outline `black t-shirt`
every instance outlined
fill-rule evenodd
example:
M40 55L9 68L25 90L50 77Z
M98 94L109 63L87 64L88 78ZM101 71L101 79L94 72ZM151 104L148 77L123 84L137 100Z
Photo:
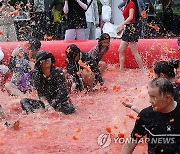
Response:
M180 83L176 84L174 84L174 100L177 101L179 100L180 96Z
M42 73L39 71L33 74L33 76L34 84L37 90L39 98L40 97L46 97L50 104L53 99L56 99L54 100L61 103L64 102L68 100L68 91L66 85L65 77L63 72L62 69L56 67L52 67L51 70L51 75L48 77L44 77Z
M177 106L174 110L169 113L166 113L154 112L152 107L151 106L144 109L139 113L138 117L140 117L138 121L137 119L133 130L131 134L131 138L137 139L141 136L147 135L148 147L148 153L151 154L158 154L162 153L169 154L179 154L180 152L180 101L179 103L178 101Z
M67 19L66 23L67 29L75 29L84 28L86 29L87 27L85 13L87 11L80 7L80 5L74 0L68 0L68 5L69 11L67 15ZM80 1L84 3L87 4L87 0L82 0Z

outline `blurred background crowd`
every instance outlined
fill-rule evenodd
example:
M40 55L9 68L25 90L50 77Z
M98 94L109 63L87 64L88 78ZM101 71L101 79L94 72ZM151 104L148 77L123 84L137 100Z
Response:
M0 0L0 35L2 36L8 34L9 38L2 37L1 42L6 41L25 41L29 39L27 38L33 37L37 38L41 40L63 40L65 37L65 32L67 28L67 15L64 13L63 8L65 3L64 0ZM142 27L143 35L141 35L141 38L146 38L169 37L178 37L180 33L180 0L143 0L144 6L145 11L146 9L146 18L141 27ZM93 0L93 2L88 9L93 9L95 10L90 12L92 13L89 18L88 11L86 11L86 21L91 23L92 22L95 26L95 30L89 32L89 35L84 39L95 39L103 32L103 26L105 22L102 18L102 6L107 4L112 8L111 15L110 23L116 26L116 22L114 20L114 16L122 18L119 14L121 8L118 9L118 6L114 4L121 4L122 0L108 0L108 2L104 0ZM88 4L92 0L87 0ZM116 38L116 37L110 34L110 36ZM95 17L95 20L90 20ZM115 11L117 8L119 12Z

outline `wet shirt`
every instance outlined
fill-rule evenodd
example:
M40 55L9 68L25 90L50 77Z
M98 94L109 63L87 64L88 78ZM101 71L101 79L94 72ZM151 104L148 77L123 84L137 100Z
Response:
M180 99L180 83L176 84L173 84L174 88L174 100L177 101Z
M68 0L68 3L69 11L67 15L67 21L66 23L67 29L74 29L87 28L85 13L87 11L85 10L79 6L79 4L74 0ZM85 4L87 4L87 0L80 0Z
M163 153L170 154L176 154L180 153L180 124L179 126L180 120L180 104L178 101L176 108L172 111L168 113L166 113L154 112L152 107L151 106L144 109L140 112L138 116L139 118L136 122L133 130L131 136L132 138L137 139L142 136L147 135L148 149L148 153L151 154L159 154L163 152Z
M39 71L33 74L33 79L36 90L37 88L38 96L41 97L46 97L50 104L53 99L57 102L60 103L64 102L68 100L68 90L67 92L65 77L63 72L60 68L52 67L51 71L51 75L48 77L44 77L42 73L40 72Z
M134 2L130 1L124 9L123 14L125 20L129 17L129 13L131 8L134 9L134 13L133 18L130 22L131 23L135 23L136 19L135 16L136 18L136 7Z
M109 48L107 46L102 52L100 49L99 45L97 45L93 47L89 52L92 57L96 60L97 64L99 63L99 62L107 52Z

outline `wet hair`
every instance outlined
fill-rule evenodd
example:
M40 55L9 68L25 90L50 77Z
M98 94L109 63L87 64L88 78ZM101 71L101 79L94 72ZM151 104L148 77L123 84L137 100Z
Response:
M108 33L105 33L101 34L101 35L98 39L98 43L101 43L102 41L107 39L110 40L110 35Z
M98 45L101 51L102 44L102 41L108 39L110 42L110 35L108 33L105 33L101 34L101 35L98 39Z
M127 4L131 1L135 3L136 10L135 14L136 13L135 19L137 23L138 20L139 22L140 15L139 8L137 0L128 0L127 3Z
M41 48L41 43L39 39L35 38L29 38L28 42L30 45L29 49L32 50L37 50Z
M66 51L65 50L66 53L66 57L69 59L67 60L74 61L76 57L81 51L75 44L70 44L72 45L67 46Z
M179 64L179 60L175 60L171 59L169 62L165 61L159 61L155 64L154 71L159 77L161 72L162 73L166 75L170 78L174 78L175 76L174 68L175 69L177 69Z
M151 87L158 87L159 89L159 94L171 94L173 97L173 94L174 90L173 85L168 79L164 78L163 78L159 77L161 78L156 78L151 81L150 84Z

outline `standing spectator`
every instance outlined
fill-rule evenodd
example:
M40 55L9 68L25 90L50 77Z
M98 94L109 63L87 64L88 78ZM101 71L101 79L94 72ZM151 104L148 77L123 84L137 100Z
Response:
M0 34L1 32L0 37L0 42L15 41L17 41L16 28L15 30L14 22L14 18L16 15L15 9L10 4L6 2L7 3L3 2L0 2Z
M99 25L99 15L98 11L97 0L93 0L93 1L87 10L85 14L86 14L87 28L85 31L85 36L87 40L92 40L96 39L95 37L96 31L96 27L100 26ZM91 1L91 0L86 0L88 1L88 5Z
M36 29L35 36L36 38L41 39L44 37L46 29L46 20L45 7L44 0L34 0L33 13L34 13L32 18L34 18L35 24L35 31Z
M64 27L65 17L64 13L62 9L63 9L63 3L62 3L58 1L54 1L54 3L52 5L50 13L51 11L51 15L50 15L53 20L52 19L53 23L53 27L52 32L53 33L52 35L54 39L64 39Z
M173 15L172 4L173 6L173 0L160 0L161 4L162 2L163 10L163 24L167 32L168 36L174 35L172 32Z
M124 69L124 65L125 57L124 52L128 45L130 45L131 50L136 60L136 61L141 69L143 68L143 63L141 58L138 52L137 44L139 36L138 33L137 23L139 19L139 14L138 5L136 0L126 0L126 5L123 11L123 15L125 20L118 28L118 33L122 33L121 32L124 28L125 26L125 29L122 36L122 40L119 49L120 57L119 55L120 63L120 69L122 70Z
M85 38L85 30L87 27L85 13L87 9L87 0L65 0L65 4L63 10L66 15L67 13L66 29L67 27L65 34L65 40L84 40Z

